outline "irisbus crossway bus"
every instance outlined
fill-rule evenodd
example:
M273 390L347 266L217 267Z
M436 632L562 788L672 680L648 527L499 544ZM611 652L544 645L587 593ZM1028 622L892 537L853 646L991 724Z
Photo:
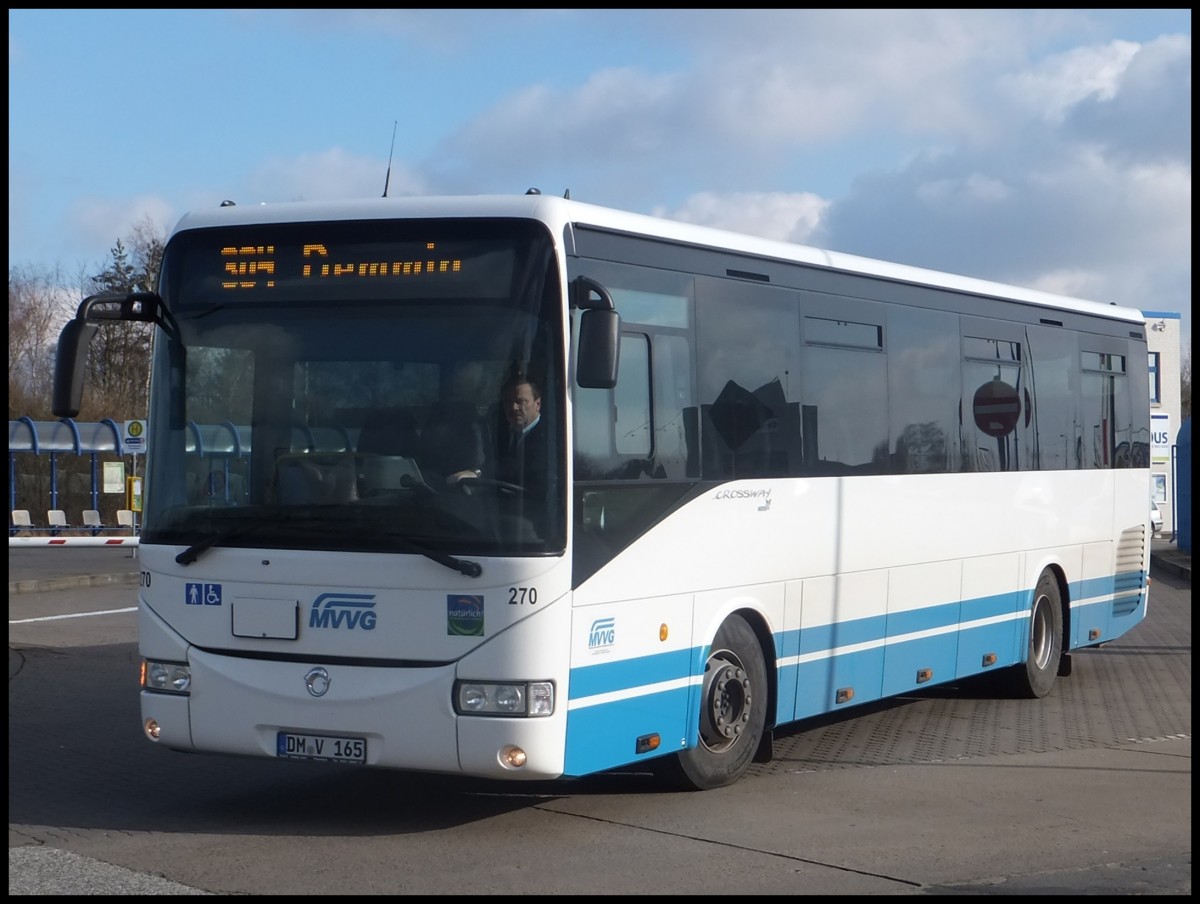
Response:
M224 207L184 216L167 240L157 292L88 297L60 337L54 408L61 417L78 413L88 341L104 320L155 323L138 599L142 729L149 740L175 750L314 760L500 779L546 780L644 766L691 790L727 786L769 755L775 727L987 672L1002 691L1041 698L1070 670L1070 652L1116 639L1146 617L1148 594L1149 391L1144 319L1138 311L688 225L531 193L509 197L436 197ZM534 387L547 442L537 473L499 480L490 462L506 430L500 388L514 378Z

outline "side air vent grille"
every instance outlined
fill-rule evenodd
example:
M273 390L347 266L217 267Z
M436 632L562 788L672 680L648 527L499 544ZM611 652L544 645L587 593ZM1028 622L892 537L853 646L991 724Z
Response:
M1115 576L1113 611L1113 616L1123 616L1128 615L1136 610L1142 598L1142 592L1146 586L1147 567L1146 528L1143 524L1126 530L1122 533L1116 549L1115 560Z

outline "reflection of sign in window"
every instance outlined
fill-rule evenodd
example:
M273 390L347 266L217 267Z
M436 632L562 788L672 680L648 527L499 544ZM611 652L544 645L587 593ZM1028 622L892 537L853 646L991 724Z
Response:
M973 411L976 424L981 431L993 437L1002 437L1011 433L1017 424L1021 409L1020 402L1017 392L1013 387L996 377L991 381L982 385L974 394Z

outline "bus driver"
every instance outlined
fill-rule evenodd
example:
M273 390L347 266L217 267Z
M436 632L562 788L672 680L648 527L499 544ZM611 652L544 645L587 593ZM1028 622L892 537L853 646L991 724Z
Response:
M508 428L499 433L491 459L480 472L465 470L456 472L448 478L448 482L455 483L462 479L482 476L523 487L525 499L541 501L545 499L548 461L547 433L541 418L541 391L539 385L529 377L518 375L508 380L502 390L502 407Z

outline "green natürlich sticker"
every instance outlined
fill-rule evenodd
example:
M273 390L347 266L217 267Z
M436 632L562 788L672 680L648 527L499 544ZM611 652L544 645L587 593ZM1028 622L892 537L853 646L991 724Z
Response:
M459 594L447 596L447 634L453 636L484 636L484 596Z

